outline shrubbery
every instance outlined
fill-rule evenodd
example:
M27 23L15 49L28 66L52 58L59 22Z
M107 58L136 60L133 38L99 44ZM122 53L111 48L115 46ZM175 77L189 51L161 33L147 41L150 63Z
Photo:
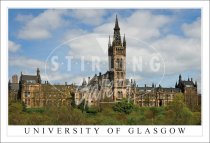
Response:
M105 104L100 106L100 108L92 107L86 107L84 110L84 104L78 107L74 106L75 107L69 106L62 106L58 107L56 106L52 106L44 108L39 108L33 109L25 108L25 105L19 102L13 102L9 103L9 124L12 125L154 125L201 125L201 112L191 112L184 103L182 95L177 95L173 101L168 106L164 107L142 107L136 106L124 99L120 102L113 104Z
M128 100L124 99L122 101L118 102L113 106L113 110L117 112L126 113L124 114L129 114L133 111L134 107L133 103L132 102L128 102Z

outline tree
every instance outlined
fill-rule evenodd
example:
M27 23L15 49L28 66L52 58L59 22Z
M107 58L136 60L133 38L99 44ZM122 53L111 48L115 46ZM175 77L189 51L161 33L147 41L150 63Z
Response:
M113 110L117 112L121 112L126 114L130 114L134 108L134 106L132 102L128 102L128 100L124 99L122 101L118 102L113 106Z
M70 94L71 102L70 100L71 104L71 105L74 109L76 106L76 105L75 101L76 103L75 98L75 94L76 93L72 92Z
M194 125L201 125L201 113L199 112L195 112L194 111L193 116L191 120L191 124Z
M184 102L184 98L183 94L179 93L178 95L177 93L174 99L169 105L166 110L167 110L166 113L166 117L168 117L168 120L167 118L169 124L181 125L186 124L184 125L189 124L190 124L190 120L188 119L192 118L192 113L189 109Z
M157 115L159 111L159 108L157 107L153 107L149 108L148 110L146 110L145 114L146 118L153 120L152 121L152 126L154 124L154 120Z

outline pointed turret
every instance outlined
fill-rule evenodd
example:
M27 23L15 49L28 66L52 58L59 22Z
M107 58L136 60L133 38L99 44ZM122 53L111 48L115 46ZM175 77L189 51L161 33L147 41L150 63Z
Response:
M86 80L85 79L84 77L83 80L82 86L86 86L87 84Z
M135 79L133 85L136 86L136 82Z
M121 41L120 28L119 27L117 15L116 14L116 18L114 30L113 41L112 46L121 46L122 45Z
M37 81L40 85L41 84L41 80L40 71L38 67L37 70Z
M179 76L179 82L182 80L181 73Z
M22 80L22 77L23 75L21 70L20 80L19 78L19 84Z
M197 81L195 81L195 87L197 87Z
M112 47L111 46L110 34L109 37L108 48Z
M120 30L120 27L119 27L117 15L116 16L115 25L114 30Z
M126 47L126 40L125 35L124 33L123 42L123 47Z
M38 67L37 69L37 76L41 75L40 74L40 71Z

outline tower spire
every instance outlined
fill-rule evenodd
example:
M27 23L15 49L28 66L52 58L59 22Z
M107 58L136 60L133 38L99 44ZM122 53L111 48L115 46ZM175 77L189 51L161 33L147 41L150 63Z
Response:
M40 85L41 84L41 80L40 71L38 67L37 70L37 81Z
M111 45L110 34L109 37L108 48L112 46Z
M120 28L118 23L118 19L116 14L115 26L114 29L113 42L112 46L113 45L118 46L122 45L121 41Z
M114 30L120 30L118 22L117 14L116 16L115 25Z
M126 42L125 35L124 33L123 42L123 47L126 47Z
M181 81L182 80L181 73L179 76L179 81Z
M195 87L197 87L197 81L195 81Z

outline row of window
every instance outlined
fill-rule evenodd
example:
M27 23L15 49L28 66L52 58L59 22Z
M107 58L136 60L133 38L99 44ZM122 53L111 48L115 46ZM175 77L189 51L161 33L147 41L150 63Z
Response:
M145 99L149 99L147 98L152 99L160 98L163 99L173 99L174 97L174 95L159 95L161 96L157 95L159 96L153 95L141 95L140 98Z
M66 100L65 99L63 100L56 101L58 100L54 101L56 100L52 101L54 100L32 100L32 102L33 104L38 106L43 105L49 105L54 103L61 104L59 105L67 103L66 102ZM27 105L31 105L31 100L29 99L25 99L25 104Z
M122 72L117 72L117 78L119 79L123 78L122 79L124 78L124 73Z
M119 69L123 69L123 60L121 59L117 59L116 64L116 68Z

